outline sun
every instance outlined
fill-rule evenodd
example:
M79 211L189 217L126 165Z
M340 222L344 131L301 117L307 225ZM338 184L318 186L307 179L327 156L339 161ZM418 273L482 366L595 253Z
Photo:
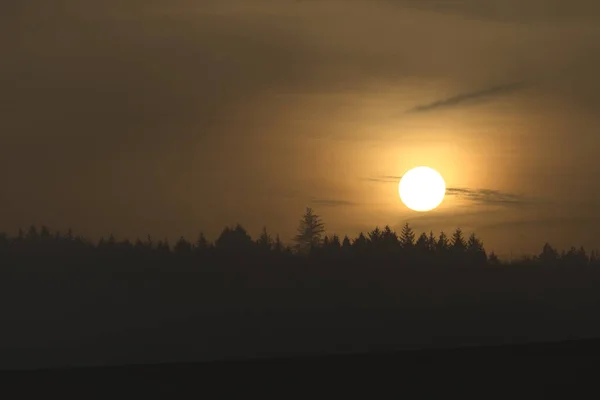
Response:
M446 190L446 185L444 179L438 172L431 168L423 166L419 166L412 169L405 173L402 177L399 184L399 194L402 201L407 207L415 211L422 212L433 210L441 204L444 198Z

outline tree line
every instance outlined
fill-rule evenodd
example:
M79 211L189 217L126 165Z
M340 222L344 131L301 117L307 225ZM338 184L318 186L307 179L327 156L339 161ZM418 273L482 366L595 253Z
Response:
M91 254L111 256L125 255L135 257L173 257L181 259L205 259L209 262L218 259L240 259L259 262L266 259L279 261L296 259L344 263L352 261L369 262L393 262L405 265L491 266L505 264L492 252L488 253L480 239L473 233L466 235L458 227L449 235L442 231L438 235L431 231L417 235L407 222L398 233L388 225L382 228L377 227L354 238L326 234L323 220L308 207L299 223L297 234L293 239L294 245L285 245L277 234L273 237L265 227L257 239L253 239L241 224L225 228L214 242L209 241L202 232L194 242L181 237L172 246L167 239L155 241L150 235L144 240L117 240L111 235L94 243L79 235L74 235L70 229L66 234L52 233L45 225L39 229L32 225L26 232L20 229L16 236L10 237L6 234L0 234L0 260L18 261L19 257L56 256L83 256ZM539 265L553 267L565 266L570 267L600 266L600 260L595 250L588 254L583 247L560 251L546 242L539 255L513 260L511 264Z

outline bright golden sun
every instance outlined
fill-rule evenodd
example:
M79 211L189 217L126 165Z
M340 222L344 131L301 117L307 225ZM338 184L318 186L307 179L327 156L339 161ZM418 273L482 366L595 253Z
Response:
M399 184L399 194L402 201L407 207L415 211L424 212L432 210L439 206L442 202L445 196L446 186L444 179L438 172L433 169L428 167L421 166L412 169L405 173L402 177Z

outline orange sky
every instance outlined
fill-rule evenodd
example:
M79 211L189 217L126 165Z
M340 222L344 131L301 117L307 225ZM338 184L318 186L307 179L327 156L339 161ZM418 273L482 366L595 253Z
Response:
M113 232L122 237L154 235L195 238L201 229L214 238L226 224L240 222L256 235L263 224L286 240L291 237L306 204L323 217L329 232L350 235L385 224L398 228L407 220L419 230L448 230L457 226L480 233L487 247L501 254L537 252L546 239L561 247L583 244L589 248L600 248L600 198L598 150L600 146L600 78L600 8L594 0L520 2L512 0L438 2L434 1L224 0L215 1L61 0L50 6L43 0L8 0L0 5L0 171L3 187L0 197L1 230L13 232L34 222L65 230L68 226L93 238ZM420 215L404 208L397 195L398 176L415 165L429 165L444 175L451 194L437 211Z

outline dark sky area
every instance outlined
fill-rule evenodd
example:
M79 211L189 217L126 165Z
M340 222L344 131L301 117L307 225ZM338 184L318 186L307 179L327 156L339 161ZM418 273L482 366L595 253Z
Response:
M407 221L418 231L462 229L479 233L486 246L499 254L539 252L545 239L560 247L583 244L589 249L598 248L600 228L600 3L596 0L448 0L147 0L2 0L0 10L0 228L10 234L33 223L63 230L69 227L93 239L113 232L119 237L196 237L201 229L213 240L225 225L240 222L255 236L264 225L288 242L306 205L312 206L325 221L328 233L350 234L388 224L397 229ZM421 164L433 167L443 175L449 188L445 202L431 213L414 213L402 205L398 195L398 179L407 169Z

